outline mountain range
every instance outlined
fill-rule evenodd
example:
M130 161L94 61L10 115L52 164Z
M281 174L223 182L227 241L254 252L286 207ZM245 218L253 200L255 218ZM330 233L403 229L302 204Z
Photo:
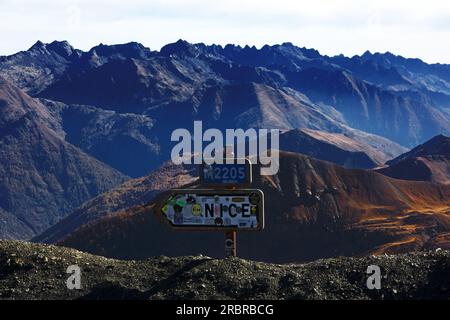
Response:
M202 120L204 128L276 128L281 130L280 149L284 150L279 175L255 182L268 194L271 228L258 238L272 250L250 254L253 247L252 236L243 236L249 245L243 248L244 254L251 258L281 261L345 254L384 252L448 245L448 187L450 179L448 148L450 132L450 65L428 64L418 59L410 59L388 53L367 53L352 57L321 55L318 51L285 43L261 48L194 44L179 40L156 51L134 42L116 45L98 45L87 51L75 49L67 41L37 42L28 50L0 58L0 238L27 239L52 243L62 243L96 253L122 257L140 257L161 253L161 247L139 246L133 251L130 240L143 239L145 231L165 239L172 237L181 243L209 238L221 241L220 235L183 236L157 228L150 218L152 205L160 193L172 187L195 183L195 168L168 163L172 146L170 135L175 128L192 129L194 120ZM322 239L300 256L295 245L277 257L278 245L268 245L278 238L290 243ZM116 241L123 238L127 239L120 248ZM178 249L171 247L167 251L177 255ZM340 194L332 194L333 186L339 190ZM190 250L200 250L200 246L194 245Z

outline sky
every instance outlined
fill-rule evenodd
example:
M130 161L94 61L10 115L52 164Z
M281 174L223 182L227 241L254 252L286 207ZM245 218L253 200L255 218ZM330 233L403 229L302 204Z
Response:
M296 45L319 50L322 54L333 55L342 54L350 56L363 54L367 50L374 52L390 52L408 57L420 58L427 62L450 63L450 1L444 0L338 0L279 0L273 1L253 0L60 0L0 0L0 56L27 49L38 40L49 42L56 40L67 40L76 48L87 50L100 43L113 44L137 41L154 50L159 50L163 45L182 39L195 43L200 42L223 45L230 43L260 47L264 45L291 42Z

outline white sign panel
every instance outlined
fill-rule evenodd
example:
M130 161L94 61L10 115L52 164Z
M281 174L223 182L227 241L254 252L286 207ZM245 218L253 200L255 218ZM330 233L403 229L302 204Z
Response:
M264 199L262 191L257 189L225 190L206 190L186 189L184 190L173 190L171 195L164 201L161 207L161 212L173 227L186 228L209 229L221 229L258 230L263 228Z

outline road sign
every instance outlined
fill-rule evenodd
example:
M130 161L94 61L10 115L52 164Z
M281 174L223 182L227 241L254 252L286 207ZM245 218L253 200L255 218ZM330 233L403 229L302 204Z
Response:
M202 189L173 189L170 194L158 209L174 228L180 229L201 230L229 230L234 231L239 230L254 231L263 229L264 225L264 196L262 191L257 189L222 190Z
M251 164L249 159L243 159L245 163L237 163L237 159L233 159L236 163L227 164L225 158L223 164L212 163L214 164L205 164L200 165L200 170L199 174L200 178L200 182L205 185L236 185L251 184L252 179Z

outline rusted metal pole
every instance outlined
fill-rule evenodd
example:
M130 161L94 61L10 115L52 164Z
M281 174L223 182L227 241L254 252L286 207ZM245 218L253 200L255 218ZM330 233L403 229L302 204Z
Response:
M225 256L228 257L232 256L236 257L237 253L236 246L236 231L228 231L226 232L225 233Z

